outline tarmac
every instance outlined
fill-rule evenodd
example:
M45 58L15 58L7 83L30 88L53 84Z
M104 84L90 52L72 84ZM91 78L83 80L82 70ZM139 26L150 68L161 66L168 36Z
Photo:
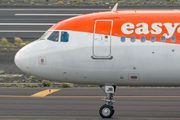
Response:
M82 88L56 88L58 89L50 88L34 88L36 89L28 88L0 88L0 119L3 120L38 120L52 120L63 119L67 120L76 119L83 119L98 120L102 119L99 115L99 108L105 103L100 99L104 97L103 91L99 88L89 88L86 87ZM180 119L180 88L154 87L118 87L114 99L116 102L114 103L115 113L111 119L136 120L171 120L175 120Z

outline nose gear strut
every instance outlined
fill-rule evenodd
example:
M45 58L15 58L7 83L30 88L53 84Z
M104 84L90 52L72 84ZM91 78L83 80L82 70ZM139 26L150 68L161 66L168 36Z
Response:
M116 88L116 86L105 86L105 90L104 91L103 86L100 86L100 87L104 92L106 96L107 97L102 98L102 101L104 101L107 103L100 107L102 108L99 109L99 113L101 117L106 118L110 118L114 113L114 109L113 104L115 101L114 99L113 101L113 96L115 92Z

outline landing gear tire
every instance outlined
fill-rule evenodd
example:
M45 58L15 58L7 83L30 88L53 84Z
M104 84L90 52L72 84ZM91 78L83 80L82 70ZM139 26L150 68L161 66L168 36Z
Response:
M104 105L99 109L99 113L102 118L109 118L114 114L114 110L113 106L111 106L106 104Z
M103 98L101 99L107 103L100 107L102 108L99 109L99 113L102 118L110 118L114 113L114 109L113 104L115 101L114 99L113 101L113 96L115 92L116 88L116 86L105 86L105 90L104 91L103 86L100 86L100 87L104 92L106 96Z

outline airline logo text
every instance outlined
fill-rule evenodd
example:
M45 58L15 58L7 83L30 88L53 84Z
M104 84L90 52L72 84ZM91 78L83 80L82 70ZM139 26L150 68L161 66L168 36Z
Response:
M156 35L160 34L164 31L162 31L162 26L166 26L165 27L167 31L166 33L163 33L163 37L164 36L167 38L171 38L169 37L173 36L173 35L175 31L177 27L177 29L177 32L180 33L180 27L178 27L178 29L177 26L180 25L180 23L157 23L159 22L151 24L151 28L149 31L149 25L146 23L142 23L144 22L136 24L136 29L135 26L133 23L127 22L129 23L124 23L121 27L121 31L125 34L131 34L135 32L135 33L139 35L144 34L145 34L145 35L150 33Z

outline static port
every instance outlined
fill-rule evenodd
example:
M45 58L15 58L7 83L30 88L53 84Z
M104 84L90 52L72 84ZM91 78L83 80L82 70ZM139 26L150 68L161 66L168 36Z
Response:
M131 76L131 79L137 79L139 77L135 76Z

